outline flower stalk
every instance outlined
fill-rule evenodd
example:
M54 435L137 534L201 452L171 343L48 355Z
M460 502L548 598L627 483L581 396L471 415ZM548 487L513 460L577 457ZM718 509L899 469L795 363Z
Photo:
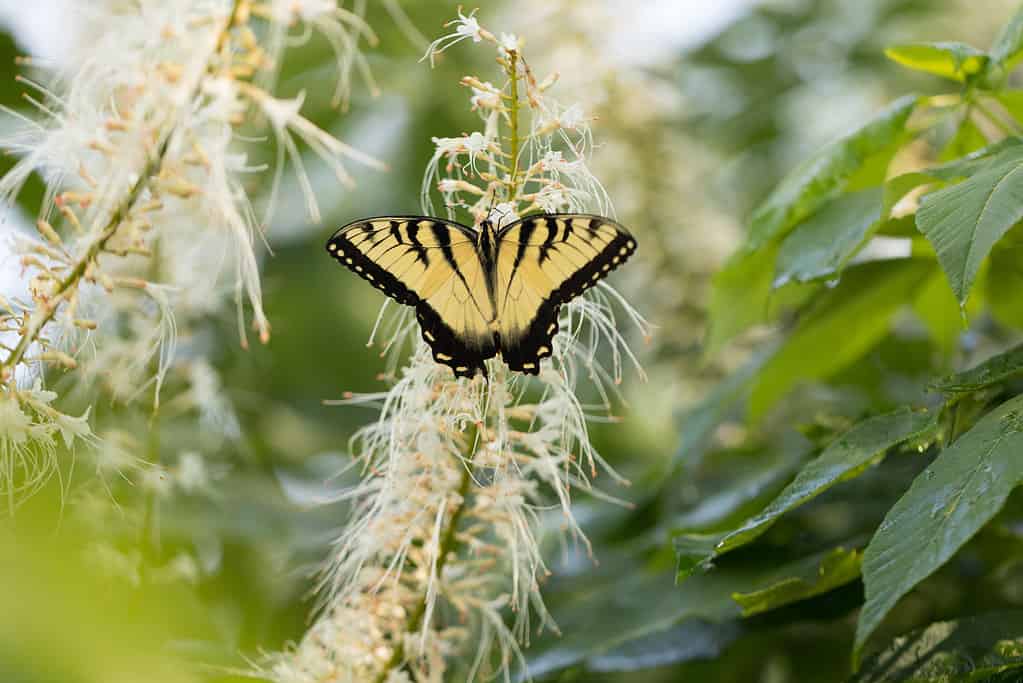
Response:
M471 442L473 448L466 458L457 494L458 502L445 529L444 534L437 552L436 576L443 576L444 570L450 557L458 551L457 531L465 511L472 478L472 464L481 434L481 425L475 424ZM403 639L399 639L391 656L376 679L376 683L385 683L393 672L399 670L403 665L406 655ZM425 594L409 617L404 629L405 634L417 634L423 626L423 621L429 607L428 596Z
M519 95L518 51L509 51L505 61L505 69L509 79L510 97L509 109L508 113L510 130L510 150L511 168L509 184L509 197L516 197L519 191L518 180L520 146L519 119L520 104Z
M558 630L544 604L539 583L550 573L540 548L543 529L557 527L590 548L573 512L573 496L582 491L615 502L591 483L599 470L624 484L589 443L589 411L574 393L581 378L591 381L609 413L624 358L633 360L615 321L619 308L644 331L646 324L612 288L603 285L563 306L551 358L543 362L535 384L509 372L499 359L489 363L489 378L455 379L448 368L437 364L401 308L392 326L396 334L384 347L393 351L411 342L414 353L385 393L352 396L338 403L382 403L380 419L359 431L350 446L354 462L363 466L363 480L340 496L354 506L325 571L323 611L297 646L271 659L261 674L278 683L326 683L339 680L370 683L439 683L459 674L469 681L499 677L509 682L513 668L525 669L524 647L533 632ZM431 213L438 194L449 217L472 224L488 218L499 225L531 210L611 212L605 193L586 165L592 137L580 107L563 107L544 92L557 80L552 76L538 86L527 68L516 35L495 35L461 11L451 33L433 41L424 60L460 41L485 42L496 49L505 84L500 88L472 74L461 79L481 120L481 129L458 137L438 137L422 185L423 211ZM552 515L560 524L545 524Z
M0 364L0 379L5 382L13 381L12 369L22 361L29 347L38 340L40 334L46 325L53 319L62 301L68 294L76 291L79 283L126 219L147 186L149 179L159 173L169 138L168 134L141 172L138 178L105 225L82 256L74 265L70 273L58 284L51 297L30 316L26 325L22 331L17 344Z
M0 198L13 199L34 173L48 185L33 237L16 233L10 238L26 275L24 291L0 292L0 491L9 498L35 490L58 468L58 437L72 456L75 445L88 444L100 478L111 472L149 477L152 495L165 495L163 468L139 446L147 437L107 441L87 414L75 418L61 411L61 396L45 388L49 370L73 370L80 383L64 382L77 396L96 402L94 387L127 406L150 395L153 415L159 408L163 389L179 390L168 402L177 412L214 416L225 437L238 430L211 365L193 351L183 358L176 355L179 332L192 338L234 300L242 346L246 346L247 319L263 343L269 340L270 326L262 304L258 242L275 206L272 195L258 217L247 179L262 169L249 165L240 127L269 121L276 139L279 163L272 170L276 189L285 161L292 160L302 188L310 187L297 146L301 140L347 183L346 163L380 164L329 135L301 114L302 96L287 101L271 94L283 48L319 31L344 49L337 52L339 79L347 87L352 62L362 62L357 37L371 34L359 9L347 10L330 0L264 3L253 0L141 0L131 3L101 3L84 14L92 39L69 57L71 69L20 81L41 94L26 97L38 109L38 118L7 110L16 122L0 140L0 146L20 158L0 182ZM306 193L310 218L319 217L314 197ZM304 31L287 39L294 27Z

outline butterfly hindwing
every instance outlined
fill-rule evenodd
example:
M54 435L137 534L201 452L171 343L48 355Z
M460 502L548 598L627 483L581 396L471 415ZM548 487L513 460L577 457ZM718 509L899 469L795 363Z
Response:
M451 367L456 375L470 377L480 371L485 374L484 361L496 354L497 350L490 322L495 317L487 283L488 276L477 252L474 231L458 224L431 218L411 216L374 218L356 222L339 229L327 242L327 249L338 261L400 303L415 307L424 340L429 344L437 361Z
M547 214L524 218L504 228L498 235L495 296L502 357L510 369L538 375L541 359L552 354L553 336L557 333L559 308L602 279L635 251L636 241L624 227L609 219L598 216L579 214Z

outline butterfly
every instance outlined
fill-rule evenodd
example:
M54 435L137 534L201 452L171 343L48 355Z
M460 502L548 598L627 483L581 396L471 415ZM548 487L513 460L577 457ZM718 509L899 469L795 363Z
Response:
M541 360L551 355L560 306L572 300L624 262L636 249L636 240L623 226L605 217L581 214L539 214L518 219L497 231L491 221L483 220L477 230L455 222L421 216L395 216L370 218L354 222L337 230L325 245L330 256L400 303L414 307L424 340L431 347L434 360L450 367L459 378L487 374L484 361L499 354L511 370L538 375Z

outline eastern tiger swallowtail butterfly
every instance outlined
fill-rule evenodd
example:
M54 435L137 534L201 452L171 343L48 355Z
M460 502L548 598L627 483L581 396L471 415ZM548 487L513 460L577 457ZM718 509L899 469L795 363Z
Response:
M486 219L477 230L454 222L420 216L379 217L356 221L337 230L326 244L327 251L342 264L403 305L414 306L424 340L430 345L435 361L450 366L456 376L471 377L480 372L486 376L484 361L500 352L509 369L538 375L541 359L551 355L560 306L578 296L627 259L637 247L634 237L620 224L600 216L577 214L547 214L524 217L498 230Z

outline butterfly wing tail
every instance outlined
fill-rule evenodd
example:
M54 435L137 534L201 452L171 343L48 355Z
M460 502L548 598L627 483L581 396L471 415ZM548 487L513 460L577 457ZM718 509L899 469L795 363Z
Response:
M471 345L462 340L446 325L438 314L431 307L424 305L417 305L416 312L423 338L431 348L435 362L449 366L456 376L470 378L478 374L487 375L485 361L497 354L497 347L492 339L479 339L479 345Z
M552 355L553 337L559 332L558 319L560 306L543 306L524 333L519 335L508 335L500 340L501 357L511 370L538 376L541 360Z

